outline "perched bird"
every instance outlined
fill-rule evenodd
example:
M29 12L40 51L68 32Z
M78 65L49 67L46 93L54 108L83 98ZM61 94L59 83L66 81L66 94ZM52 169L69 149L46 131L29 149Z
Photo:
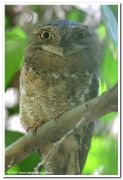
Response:
M27 49L20 79L20 117L22 125L28 132L35 132L37 128L48 121L54 119L57 121L58 117L67 111L78 105L83 103L98 95L98 80L97 73L100 62L100 55L99 42L96 34L87 26L77 22L63 21L54 21L43 25L39 25L35 28L29 45ZM66 139L63 145L55 156L49 160L52 167L52 174L80 174L84 166L91 142L93 131L94 123L89 123L77 133L77 132ZM43 155L50 150L50 146L41 152Z

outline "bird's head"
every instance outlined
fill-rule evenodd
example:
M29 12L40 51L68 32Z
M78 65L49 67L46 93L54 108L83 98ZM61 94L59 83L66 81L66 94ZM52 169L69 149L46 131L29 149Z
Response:
M54 21L44 25L39 25L34 29L33 34L33 42L36 46L38 48L42 50L46 50L47 51L55 54L61 56L66 56L70 55L83 51L89 51L93 50L94 45L96 41L95 40L96 36L94 32L87 26L77 22L63 21Z

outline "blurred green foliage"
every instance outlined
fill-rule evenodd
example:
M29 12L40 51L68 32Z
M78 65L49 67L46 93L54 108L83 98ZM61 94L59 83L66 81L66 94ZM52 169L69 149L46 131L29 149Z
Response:
M19 173L17 172L21 172L22 175L25 175L24 172L33 172L40 159L38 154L35 152L32 154L24 160L17 165L9 169L6 173L6 175L14 175ZM11 144L23 136L23 134L18 132L14 132L6 130L5 135L6 133L5 140L5 145L7 146Z
M88 156L88 158L84 168L83 174L89 175L94 173L98 175L98 173L102 175L117 175L118 171L118 165L117 167L118 161L118 155L117 157L118 152L117 141L112 137L107 137L107 135L100 137L93 137L92 142L92 146Z
M5 133L5 146L7 147L8 146L23 136L23 134L18 132L14 132L6 130Z
M15 27L5 33L5 70L6 68L5 75L5 85L6 89L8 87L10 82L14 76L16 72L20 70L23 62L24 57L24 53L26 46L26 36L23 30L19 27Z
M9 28L11 25L9 20L7 16L5 16L5 29Z
M75 8L67 15L66 19L73 21L77 21L82 22L84 21L86 15L84 11L79 10Z
M93 137L91 150L88 157L83 173L86 175L91 175L91 174L100 172L100 174L105 175L118 175L118 157L117 142L116 138L106 134L101 134L103 135ZM10 87L11 82L16 75L16 72L20 71L23 62L25 49L27 45L27 36L24 30L17 24L12 26L13 23L9 20L12 19L6 14L5 21L5 30L6 28L5 37L5 87L6 89ZM107 33L107 26L102 20L98 28L98 33L101 40L103 42L104 50L100 72L100 83L99 94L101 94L105 91L112 87L113 85L117 83L118 79L118 68L117 49L114 45L114 43ZM18 174L18 172L24 172L26 171L33 172L35 167L40 160L37 154L38 153L34 153L26 159L14 167L13 167L5 173L11 175L13 173ZM71 11L66 11L66 19L70 20L79 21L84 21L86 14L85 12L73 7ZM24 135L18 132L6 131L5 136L5 142L6 146L10 145L18 139ZM114 117L116 117L117 113L110 113L101 118L101 121L108 124L109 122L113 121ZM112 5L114 6L110 6L116 19L118 20L118 9L117 5ZM39 6L34 5L36 6L32 6L32 10L36 12L40 10ZM46 6L42 11L45 12ZM41 14L41 10L40 13Z
M109 44L106 43L104 51L104 57L105 57L102 63L101 70L101 79L103 83L103 80L106 84L108 88L110 88L117 83L118 79L118 68L117 57L114 57L113 54L113 50L112 50L108 47L112 44L110 41L108 42ZM116 50L115 51L116 53Z

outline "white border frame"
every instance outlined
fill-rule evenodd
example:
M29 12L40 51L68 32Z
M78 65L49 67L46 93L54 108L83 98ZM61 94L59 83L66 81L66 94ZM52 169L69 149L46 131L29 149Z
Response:
M30 2L30 0L26 0L26 2L19 1L15 0L3 0L0 9L1 7L2 16L0 16L0 24L2 28L0 28L0 33L2 36L2 44L0 48L2 53L2 61L0 61L0 67L2 67L0 71L1 73L2 81L3 79L2 84L0 81L0 87L2 90L1 92L0 90L1 101L0 101L2 109L0 107L0 113L2 116L2 122L1 131L3 134L4 137L4 130L5 124L3 123L4 121L5 116L4 103L4 72L5 64L3 63L5 58L5 51L4 47L5 43L4 34L5 36L4 29L4 24L5 20L4 15L5 9L5 5L17 5L15 4L22 5L36 5L34 4L41 5L72 5L70 4L75 5L83 3L88 4L98 4L103 5L105 4L110 5L108 4L116 5L114 4L118 5L118 19L120 23L120 17L121 12L120 11L120 7L121 1L116 1L108 2L105 0L101 1L103 2L88 1L90 2L84 1L79 1L77 0L76 3L73 3L69 1L62 0L62 2L56 1L58 0L52 1L42 0L44 1L40 2L37 0L34 1L36 2ZM120 177L121 170L120 163L120 152L121 154L120 149L121 151L120 147L121 139L120 141L121 132L119 131L118 138L118 166L119 164L118 171L118 175L88 175L73 175L58 175L60 176L54 175L49 175L45 176L37 175L6 175L4 174L5 170L3 166L1 174L4 176L2 177L17 178L15 177L23 178L27 177L31 178L34 177L47 178L51 177L54 178L59 177L68 178L66 177L72 178L70 177L78 178L82 177L82 178L86 177L96 178L96 177L100 178L102 177L106 178ZM120 107L120 98L121 100L120 93L120 89L121 89L120 85L121 79L120 81L121 75L121 71L120 73L121 66L121 62L120 58L121 54L120 49L120 35L121 35L120 31L121 29L120 24L119 22L118 25L118 62L119 60L118 67L118 84L119 82L118 91L118 107ZM3 150L2 157L2 163L5 164L5 161L3 156L5 151L4 147L4 143L5 141L0 141L0 143L3 142L1 145ZM120 116L120 108L118 108L118 119L122 118ZM119 123L119 130L120 130L120 124L121 120ZM5 136L4 139L5 140Z

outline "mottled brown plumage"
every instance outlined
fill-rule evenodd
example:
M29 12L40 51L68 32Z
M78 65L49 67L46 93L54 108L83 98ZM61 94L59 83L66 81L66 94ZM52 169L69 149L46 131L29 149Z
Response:
M99 62L100 57L98 40L96 34L90 29L86 26L79 23L75 23L67 21L57 21L44 25L40 25L34 30L32 39L26 52L23 68L21 73L20 86L21 97L20 98L20 112L21 122L24 128L28 131L34 132L37 128L46 122L52 119L57 119L60 115L74 107L96 96L98 91L98 86L97 73ZM69 157L74 157L70 161L74 161L75 165L79 162L80 166L78 167L83 168L89 148L93 131L93 123L91 123L88 125L79 132L75 132L74 137L70 137L64 144L62 148L60 156L64 159L63 163L57 165L51 160L54 174L70 174L72 168L67 168L65 164L69 162ZM70 153L71 149L73 149L73 154L75 155L64 157L64 153ZM77 143L79 147L73 148L65 148L69 146L71 141L71 146ZM79 174L77 166L75 167L75 174ZM53 157L57 159L58 154ZM60 158L60 162L62 161Z

